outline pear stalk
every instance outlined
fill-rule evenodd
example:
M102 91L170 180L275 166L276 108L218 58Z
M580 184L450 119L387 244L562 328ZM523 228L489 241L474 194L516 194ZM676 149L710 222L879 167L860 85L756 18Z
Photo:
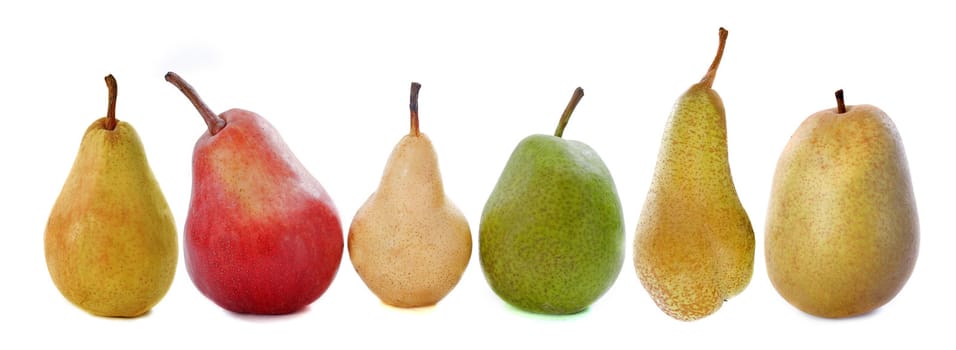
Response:
M420 135L419 123L418 110L418 101L419 91L421 87L421 83L413 82L412 81L410 91L410 101L409 105L410 113L410 135L416 136Z
M563 132L567 125L571 115L579 102L583 98L584 94L582 87L577 87L574 92L567 106L562 115L558 125L553 135L557 137L562 138Z
M845 105L844 94L842 89L840 89L835 92L835 95L837 103L837 110L838 114L842 114L847 112L846 106Z
M105 129L110 130L114 130L116 126L117 122L116 118L115 113L118 91L117 80L110 74L105 77L105 79L108 89L108 104L107 117L104 123Z
M171 83L179 89L190 101L198 111L203 118L207 125L210 135L215 135L226 126L226 121L220 117L205 104L193 87L177 74L173 72L168 72L165 76L165 80Z
M716 75L717 70L720 64L728 35L728 31L724 28L722 26L719 30L719 46L716 54L712 63L704 77L702 79L700 83L706 86L706 87L711 88Z

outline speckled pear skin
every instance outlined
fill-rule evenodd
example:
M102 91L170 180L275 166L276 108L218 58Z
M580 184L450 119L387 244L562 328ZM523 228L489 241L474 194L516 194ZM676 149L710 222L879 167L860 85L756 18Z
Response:
M548 314L569 314L583 311L607 291L616 279L623 265L624 251L624 226L622 209L611 174L597 153L584 143L548 135L532 135L521 141L514 150L483 210L479 235L480 258L485 276L491 287L502 299L523 310Z
M666 125L653 177L637 227L634 244L634 263L641 283L661 310L675 319L688 321L702 318L716 312L725 300L742 292L751 280L754 260L755 240L751 222L739 199L733 182L729 165L725 110L720 96L711 88L721 52L702 81L690 87L677 101ZM721 27L722 43L727 34Z
M90 125L84 136L71 171L53 207L47 224L44 238L45 252L48 269L55 285L70 302L94 315L114 317L137 317L147 312L163 298L171 285L176 269L178 254L177 232L170 209L150 168L139 136L130 124L119 120L112 131L104 127L106 118L101 118Z
M765 252L768 275L776 290L790 303L802 311L821 317L836 318L864 314L885 304L895 297L909 278L917 260L919 240L918 215L903 144L894 124L884 112L871 105L846 106L846 112L841 114L834 109L823 110L808 117L794 133L779 158L774 177L766 221Z
M368 288L386 304L403 308L430 306L440 301L456 286L464 272L471 256L472 240L470 229L466 218L445 193L435 150L429 138L424 134L413 133L402 138L394 148L386 165L379 187L367 200L353 218L348 235L348 251L353 266Z

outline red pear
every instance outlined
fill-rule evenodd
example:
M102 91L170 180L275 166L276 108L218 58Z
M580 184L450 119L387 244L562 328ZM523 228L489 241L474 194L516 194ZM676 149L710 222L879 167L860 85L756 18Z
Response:
M339 216L331 198L320 184L297 159L272 125L256 113L240 109L231 109L217 116L201 100L191 86L172 71L164 77L180 89L200 112L209 129L201 136L194 147L192 192L184 234L184 258L189 276L199 290L218 305L233 312L259 314L286 314L300 310L320 297L327 289L336 275L343 253L343 234Z

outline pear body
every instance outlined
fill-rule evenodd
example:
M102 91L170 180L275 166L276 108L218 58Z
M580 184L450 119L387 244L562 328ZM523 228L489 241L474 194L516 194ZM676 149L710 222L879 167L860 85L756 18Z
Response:
M656 303L666 314L681 320L699 319L715 312L726 299L739 293L748 285L752 275L755 244L753 230L748 216L739 200L732 179L728 160L725 112L720 96L706 84L698 83L685 92L677 101L665 129L652 182L642 210L634 241L634 263L642 284Z
M104 117L91 124L85 133L70 173L52 209L46 228L44 240L46 261L52 280L61 293L75 305L95 315L115 317L135 317L146 313L164 297L174 278L178 256L177 232L172 214L149 165L139 136L130 124L119 120L113 130L106 129Z
M348 239L348 249L353 266L368 288L386 304L399 307L417 307L434 305L443 298L456 286L465 270L471 256L472 238L467 219L445 194L436 156L432 143L425 134L411 135L402 138L392 151L378 188L356 213L350 227Z
M624 229L622 209L611 174L597 153L584 143L548 135L530 135L516 146L486 203L482 214L479 235L480 260L485 276L491 287L503 300L523 310L548 314L568 314L583 311L607 291L616 279L623 265L624 249Z
M340 264L344 242L339 216L330 196L294 155L271 124L257 114L239 109L233 109L220 114L226 125L213 136L207 131L197 142L194 149L192 193L184 233L184 257L188 273L196 286L204 295L225 309L240 313L267 314L285 314L300 310L320 297L332 282Z
M844 114L831 109L813 114L804 121L792 136L779 158L773 182L766 222L765 253L768 274L775 288L789 303L809 314L831 318L852 316L866 313L887 303L900 291L912 272L918 255L919 233L917 210L902 142L894 124L884 112L871 105L848 106Z

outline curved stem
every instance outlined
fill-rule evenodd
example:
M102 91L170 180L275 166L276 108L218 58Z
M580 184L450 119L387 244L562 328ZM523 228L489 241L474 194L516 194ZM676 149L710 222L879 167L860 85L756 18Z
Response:
M226 126L226 121L213 112L200 98L194 88L178 75L173 72L168 72L165 76L165 80L171 83L179 89L190 101L199 112L203 118L207 125L210 135L215 135Z
M840 89L835 92L835 96L837 101L837 110L838 114L846 113L847 110L845 104L844 98L844 94L842 89Z
M717 52L711 65L703 78L700 82L708 87L712 87L716 74L718 68L720 64L728 35L728 32L725 28L721 27L719 29L719 46Z
M577 87L574 92L565 110L562 115L558 125L553 135L557 137L562 138L563 132L566 127L570 117L577 105L583 97L584 95L583 89L581 87Z
M418 101L419 91L422 85L416 82L412 82L410 90L410 101L409 105L410 113L410 135L416 136L420 135L419 125L418 106Z
M108 89L108 104L107 117L104 123L104 127L108 130L114 130L117 124L115 113L118 90L117 82L111 73L105 77L105 79Z

